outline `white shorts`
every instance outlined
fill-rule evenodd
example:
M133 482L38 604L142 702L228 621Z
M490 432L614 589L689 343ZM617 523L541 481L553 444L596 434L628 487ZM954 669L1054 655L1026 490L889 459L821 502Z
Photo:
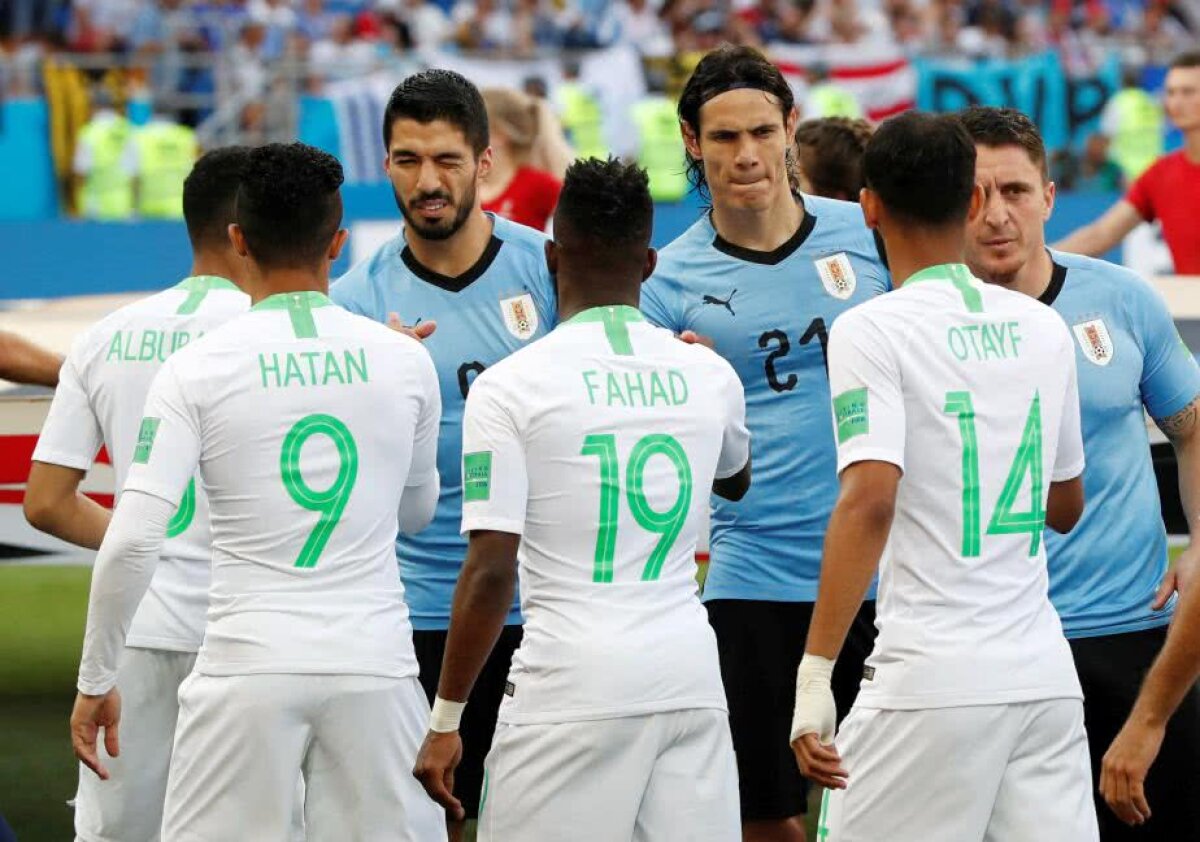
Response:
M416 678L399 679L367 676L271 674L216 677L196 673L180 689L180 715L168 781L162 842L229 842L233 840L284 842L289 838L298 774L302 773L306 786L304 818L308 839L363 842L434 842L446 839L445 814L413 777L412 770L429 721L429 706Z
M883 710L854 707L843 723L835 741L849 776L846 790L825 791L817 836L820 842L1010 842L1017 840L1052 840L1056 842L1095 842L1099 838L1091 784L1090 762L1080 699L1056 699L1016 704L916 710Z
M674 842L727 842L741 838L737 772L726 712L700 709L591 721L528 725L498 725L486 763L478 833L479 842L527 842L569 839L573 842Z
M82 842L153 842L159 838L167 776L178 713L177 693L185 678L191 673L197 654L126 647L118 663L117 686L123 703L119 733L120 757L112 758L105 752L102 740L98 741L97 752L112 777L104 782L81 763L74 818L76 839Z

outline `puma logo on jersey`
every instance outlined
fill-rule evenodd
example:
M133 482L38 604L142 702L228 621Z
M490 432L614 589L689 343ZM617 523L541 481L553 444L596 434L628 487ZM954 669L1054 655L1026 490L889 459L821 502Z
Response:
M727 298L723 299L707 294L703 296L702 305L718 305L727 309L731 316L737 316L731 305L732 299L738 290L735 287L729 294Z

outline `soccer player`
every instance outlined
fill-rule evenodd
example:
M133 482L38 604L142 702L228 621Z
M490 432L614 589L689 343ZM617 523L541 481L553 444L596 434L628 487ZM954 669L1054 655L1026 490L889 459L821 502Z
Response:
M436 692L446 641L453 591L467 550L459 531L462 499L460 452L462 411L471 383L487 368L553 327L555 321L554 286L544 264L545 235L481 210L480 185L491 167L487 114L480 92L457 72L430 70L409 77L394 90L384 114L383 134L388 156L384 164L405 223L403 231L332 286L331 298L351 311L385 323L397 311L416 323L417 332L438 328L424 340L437 368L443 407L438 463L442 486L433 525L419 535L398 537L396 550L411 612L421 680L431 704ZM521 616L514 602L500 638L482 674L473 703L463 722L464 758L454 784L469 819L477 815L483 777L483 761L489 748L513 652L521 639ZM462 833L462 823L451 824L452 839Z
M448 644L431 725L415 771L429 793L456 813L462 810L446 786L462 751L457 724L482 665L501 630L520 568L526 635L515 657L495 741L487 760L487 798L479 820L481 840L552 839L603 840L730 840L739 831L736 771L714 636L695 591L694 552L708 489L736 500L749 488L750 466L742 387L730 365L705 347L679 342L670 332L649 326L637 309L640 285L655 267L655 252L649 248L653 210L646 172L634 165L591 159L568 168L554 221L555 238L545 256L558 281L560 323L555 332L481 374L467 402L463 436L464 499L462 528L471 540L455 597Z
M1059 313L1075 338L1083 438L1089 466L1083 482L1089 504L1079 525L1068 535L1046 534L1051 600L1060 614L1082 686L1094 782L1099 785L1102 756L1133 707L1140 682L1164 643L1174 608L1174 591L1193 587L1200 559L1200 545L1191 544L1168 571L1167 543L1144 417L1147 411L1173 444L1179 467L1180 492L1190 524L1200 522L1200 370L1180 339L1164 302L1152 287L1127 269L1099 260L1045 249L1044 224L1053 209L1055 192L1046 172L1046 152L1036 124L1016 110L974 107L960 114L977 147L977 180L985 190L985 207L969 226L967 261L977 276L1038 299ZM1190 688L1169 725L1162 760L1145 783L1156 813L1141 831L1127 828L1106 810L1098 809L1102 839L1185 839L1200 826L1200 803L1190 794L1200 787L1200 689Z
M1144 221L1160 220L1164 238L1171 253L1176 274L1200 276L1200 238L1196 234L1196 219L1200 212L1200 50L1178 55L1171 63L1165 82L1165 103L1169 118L1184 135L1184 148L1161 157L1135 181L1125 196L1096 221L1076 231L1056 245L1057 250L1095 256L1103 254L1120 243L1127 234Z
M249 298L228 279L240 273L240 262L225 229L233 222L235 197L248 157L248 149L231 147L211 151L197 161L184 183L183 202L193 261L190 276L169 289L122 308L85 331L73 344L36 448L24 505L26 517L36 528L82 547L99 548L112 514L78 489L102 444L109 450L115 470L117 490L122 488L136 448L142 413L152 380L169 356L249 307ZM190 482L182 493L177 512L167 524L161 559L119 654L117 673L126 721L120 757L101 756L111 778L103 783L81 766L75 813L76 838L84 842L147 842L158 839L168 770L178 711L177 690L192 669L203 636L211 554L207 498L202 487Z
M419 342L334 306L325 295L329 268L345 242L339 191L343 173L336 159L309 146L264 146L249 153L229 235L245 264L241 282L254 307L168 359L151 386L124 490L97 558L72 728L76 754L103 778L108 772L96 749L97 728L103 726L108 754L116 754L121 705L115 669L130 618L150 579L169 523L198 466L211 507L212 581L208 619L194 671L179 690L180 713L167 787L162 840L281 840L289 831L298 775L305 776L305 828L310 839L444 840L442 812L408 776L429 711L420 688L401 582L395 577L393 542L398 529L418 530L431 519L437 496L436 441L440 402L433 365Z
M982 191L975 187L975 145L957 118L911 112L884 122L866 147L863 216L884 238L898 291L846 313L832 331L829 352L841 488L826 539L818 600L798 675L793 745L804 773L828 787L821 814L821 840L878 840L892 838L970 842L1041 839L1078 842L1097 839L1080 688L1058 618L1048 598L1043 529L1069 530L1082 514L1084 469L1072 338L1058 315L1032 299L977 280L962 263L967 219L981 209ZM866 668L862 689L833 746L835 712L829 677L854 613L879 568L878 638Z
M796 129L796 166L801 192L855 202L863 186L862 167L862 156L874 128L864 119L841 117L825 117L802 121Z
M747 421L755 442L757 482L741 502L713 499L711 537L712 561L703 593L717 638L739 772L744 839L750 842L795 842L805 837L800 815L806 808L806 786L787 747L795 675L816 592L821 546L837 487L826 361L827 332L840 313L889 289L889 277L857 205L790 192L787 160L798 118L789 85L775 66L749 47L723 47L702 58L681 97L679 111L692 181L711 196L713 209L664 250L654 275L643 289L642 310L652 322L677 332L707 336L738 373L747 397ZM840 711L850 708L874 634L870 602L856 626L836 679Z

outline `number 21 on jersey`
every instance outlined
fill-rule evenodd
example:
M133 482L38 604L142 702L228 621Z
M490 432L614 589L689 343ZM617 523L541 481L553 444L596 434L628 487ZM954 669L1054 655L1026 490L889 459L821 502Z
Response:
M641 581L653 581L659 578L663 564L685 523L692 502L692 473L686 453L678 440L667 434L652 434L643 437L634 445L625 469L625 496L634 521L644 530L661 536L647 559L641 575ZM601 495L593 574L593 581L597 583L613 582L621 492L620 467L615 434L595 434L586 436L581 453L586 456L596 456L599 460ZM664 511L656 510L650 505L644 489L645 471L650 458L660 454L670 460L677 473L679 485L676 500Z

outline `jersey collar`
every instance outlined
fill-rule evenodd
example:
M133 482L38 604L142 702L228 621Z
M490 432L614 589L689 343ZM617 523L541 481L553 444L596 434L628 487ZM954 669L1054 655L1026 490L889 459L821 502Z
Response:
M230 290L236 290L240 289L233 282L223 277L207 275L188 276L177 284L175 288L190 292L208 291L213 289Z
M902 287L906 287L910 284L931 281L940 281L952 284L961 294L964 302L970 312L983 312L982 296L977 286L977 281L965 264L953 263L930 266L910 276L903 282Z
M314 291L275 293L252 306L251 311L287 310L294 334L298 338L315 338L318 334L311 310L315 308L330 306L334 303L324 294Z
M611 305L590 308L575 315L563 323L564 325L594 323L601 323L613 352L619 355L633 355L633 350L628 331L628 324L645 321L639 309L626 305Z
M1053 253L1051 253L1052 269L1052 273L1050 283L1040 296L1038 297L1038 301L1049 306L1053 305L1063 288L1067 274L1067 268L1063 265L1054 260Z
M455 277L444 275L429 268L420 263L407 244L402 248L400 256L406 267L419 279L449 292L460 292L482 276L493 264L504 242L493 233L480 258L462 274Z
M785 242L771 251L763 251L751 249L736 245L725 240L716 230L712 222L711 211L708 216L709 224L714 230L713 248L727 255L748 262L763 265L777 265L796 251L807 239L815 228L817 219L806 206L801 195L796 193L796 200L804 213L802 221L794 234Z

